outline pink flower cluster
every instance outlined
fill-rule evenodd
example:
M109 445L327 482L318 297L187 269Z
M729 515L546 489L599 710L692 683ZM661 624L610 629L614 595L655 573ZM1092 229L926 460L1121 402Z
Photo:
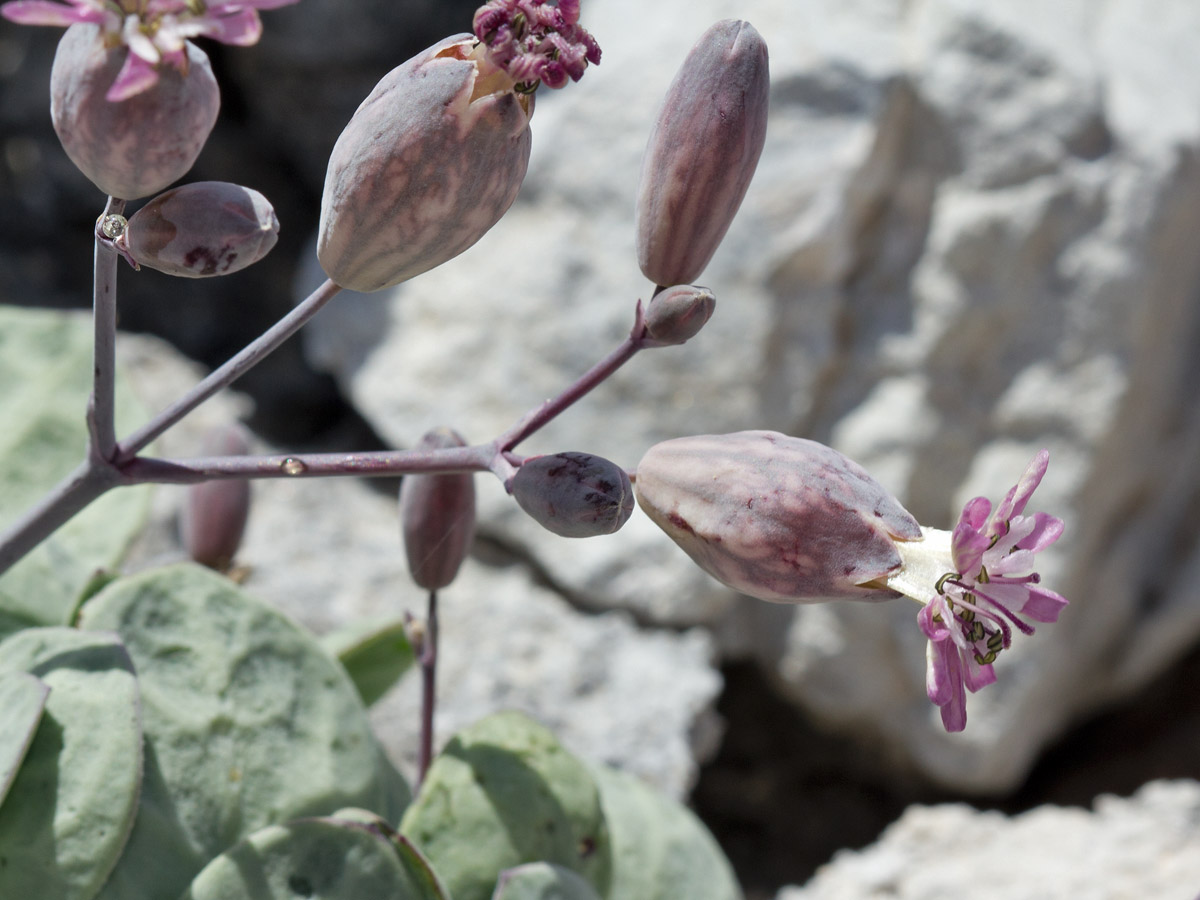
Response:
M64 3L51 0L14 0L0 7L0 14L18 24L66 27L79 23L98 24L107 47L128 46L129 53L124 65L106 95L107 100L115 102L127 99L152 87L158 81L158 66L166 64L186 73L185 40L202 35L230 45L247 46L255 44L261 36L262 28L257 9L271 9L292 4L298 0L228 0L207 3L203 0L70 0Z
M569 79L579 81L588 63L600 64L601 50L592 35L579 24L580 0L559 0L554 6L547 0L490 0L474 14L473 33L488 49L488 54L494 64L508 73L518 85L532 91L539 82L550 88L562 88Z
M1025 620L1054 623L1067 602L1062 596L1039 585L1039 575L1032 571L1036 553L1052 545L1063 532L1063 520L1044 513L1023 516L1024 508L1046 472L1049 453L1042 449L993 513L989 500L979 496L966 504L951 537L951 552L956 571L938 580L935 597L918 613L918 624L928 639L927 691L931 701L939 707L946 731L962 731L966 724L965 688L973 692L997 680L991 664L1001 650L1010 647L1013 627L1028 635L1035 630Z

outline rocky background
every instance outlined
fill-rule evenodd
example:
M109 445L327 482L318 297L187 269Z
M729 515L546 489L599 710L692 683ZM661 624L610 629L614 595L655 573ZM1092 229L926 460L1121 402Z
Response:
M340 297L294 342L238 384L244 395L201 410L210 421L241 415L267 445L320 450L412 445L429 426L450 423L475 441L490 438L617 343L647 287L636 268L631 218L640 159L658 100L690 44L715 18L748 18L771 46L772 116L759 174L724 246L702 279L719 297L716 318L689 346L645 354L523 449L596 451L632 468L650 443L681 434L768 427L825 441L861 462L926 525L949 528L966 498L1002 495L1038 447L1051 448L1051 469L1034 502L1069 524L1042 572L1073 606L998 666L1000 683L970 700L967 732L946 736L923 693L924 650L911 605L780 607L736 597L705 577L639 514L614 537L575 543L541 532L481 478L484 516L474 561L445 596L442 736L493 708L518 705L543 719L580 752L622 765L691 800L731 855L750 898L960 896L964 880L984 896L1194 897L1200 889L1200 449L1200 7L1190 0L1009 0L660 0L585 0L584 20L606 50L602 65L562 95L539 96L531 173L513 211L475 249L387 295ZM438 37L469 25L471 3L305 0L267 15L265 40L251 51L207 46L223 88L223 118L191 177L242 181L270 197L284 226L279 246L262 264L217 283L122 273L121 326L162 336L201 367L217 364L276 319L315 278L310 249L327 152L359 100L385 71ZM394 518L394 486L338 480L261 484L243 556L252 587L318 630L424 603L404 573ZM90 228L103 199L66 161L49 127L45 90L56 32L1 25L0 301L72 307L89 297ZM188 371L160 347L137 342L124 351L152 406L166 402ZM408 682L379 704L375 723L402 764L411 757L416 688ZM143 562L172 552L178 494L163 490ZM838 848L866 846L821 868ZM190 453L186 431L171 452Z

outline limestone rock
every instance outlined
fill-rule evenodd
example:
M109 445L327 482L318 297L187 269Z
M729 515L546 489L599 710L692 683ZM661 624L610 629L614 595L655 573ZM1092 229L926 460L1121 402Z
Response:
M1035 504L1066 519L1068 532L1042 568L1046 583L1074 601L1067 614L998 666L999 684L970 699L966 735L943 735L923 691L924 656L913 607L839 605L791 611L738 600L702 575L640 516L612 538L570 545L541 532L500 495L484 509L490 530L521 549L558 585L591 603L626 607L657 621L714 626L725 653L754 653L803 709L890 749L940 782L968 790L1001 791L1016 784L1046 741L1104 702L1131 693L1180 654L1200 633L1200 533L1194 514L1200 475L1200 414L1194 401L1200 258L1194 251L1200 209L1200 6L1171 0L1149 17L1138 0L1115 0L1104 5L881 0L719 3L664 0L650 13L632 0L590 0L585 18L605 49L604 63L568 92L539 99L530 176L511 213L469 253L394 292L388 334L336 350L324 339L327 358L349 360L337 373L348 394L387 440L406 446L432 425L450 424L473 440L489 440L615 345L630 326L634 297L646 295L633 254L632 212L639 162L656 103L690 44L711 21L734 12L753 22L771 47L772 114L759 172L724 244L701 280L717 294L716 315L685 347L648 352L521 448L525 453L581 449L631 466L652 442L683 434L771 428L828 442L866 467L927 526L950 527L964 501L980 493L999 499L1039 446L1051 449L1051 468Z
M872 846L860 851L841 851L803 887L784 888L776 900L943 900L968 896L974 900L1085 897L1095 900L1153 897L1165 900L1194 900L1200 883L1200 785L1194 781L1160 781L1148 783L1129 799L1108 795L1098 797L1092 810L1045 805L1010 818L998 812L981 812L963 804L910 807Z
M712 642L700 629L678 634L665 631L640 632L623 612L590 615L572 609L562 598L535 584L523 567L496 569L468 560L454 583L439 592L440 639L435 737L439 745L479 718L502 709L519 709L547 724L566 745L582 756L635 772L677 797L687 796L700 762L715 751L720 726L712 709L722 681L711 664ZM425 616L426 595L409 578L399 536L396 501L348 478L260 483L240 560L251 569L246 589L274 603L318 633L360 619L403 615ZM413 669L371 709L377 734L403 771L414 773L419 730L420 675Z

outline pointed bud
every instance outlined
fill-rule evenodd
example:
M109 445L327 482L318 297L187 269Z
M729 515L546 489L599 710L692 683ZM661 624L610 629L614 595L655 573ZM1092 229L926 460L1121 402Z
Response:
M112 103L105 96L124 64L128 50L123 46L107 49L98 25L79 23L68 28L58 45L51 73L51 113L54 127L69 158L101 191L118 199L133 200L161 191L190 171L215 123L220 103L218 89L207 55L186 41L187 75L165 65L154 85L127 99Z
M402 535L411 576L419 586L428 590L436 590L451 584L472 545L475 525L475 491L472 473L449 473L444 474L411 474L403 478L400 494L400 516ZM462 437L450 428L440 428L426 433L416 449L437 449L467 446Z
M257 262L273 248L278 238L279 222L269 201L257 191L226 182L197 182L168 191L155 197L130 218L124 233L115 243L136 263L173 275L193 278L229 274Z
M658 286L694 282L709 262L725 234L749 186L764 143L767 118L769 80L767 47L758 32L746 21L724 20L712 26L694 46L670 87L650 139L642 167L637 207L637 243L639 263L644 274Z
M220 479L189 486L181 524L183 544L192 560L222 572L228 571L242 539L250 508L251 486L247 479ZM204 438L201 451L204 456L246 455L250 449L248 436L241 426L235 424L211 430Z
M655 293L646 310L644 320L647 335L652 346L663 346L680 345L696 335L708 321L715 309L715 296L708 288L689 285L678 285Z
M876 581L899 569L902 561L894 540L920 540L922 530L909 513L859 466L825 445L768 431L750 431L731 434L684 437L653 445L637 467L636 488L639 505L701 568L735 590L767 601L812 602L834 598L885 599L895 594Z
M531 138L528 126L533 97L515 92L513 79L493 65L473 39L462 35L442 41L391 71L363 102L337 141L328 165L321 210L317 256L329 277L340 286L367 293L393 285L442 264L470 247L499 220L515 199L527 167Z
M525 460L512 481L511 492L522 509L546 529L565 537L589 537L613 533L620 529L631 515L634 501L630 478L619 466L601 457L579 452L565 452Z

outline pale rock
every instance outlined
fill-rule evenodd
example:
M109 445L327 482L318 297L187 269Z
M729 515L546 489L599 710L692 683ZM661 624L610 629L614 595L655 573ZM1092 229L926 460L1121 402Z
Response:
M635 773L676 797L685 797L696 777L699 763L715 752L720 727L713 708L722 680L711 664L712 642L704 632L639 631L624 612L589 615L572 608L561 597L535 584L525 567L491 568L469 559L453 584L438 592L440 632L435 735L438 745L482 717L506 708L524 711L550 727L564 744L579 754ZM409 579L400 539L396 501L351 478L291 480L260 485L239 561L250 569L245 588L276 605L319 634L352 622L403 616L426 617L426 594ZM370 710L377 735L406 775L414 773L420 721L420 675L414 668Z
M638 630L625 612L590 614L574 609L555 593L537 585L526 567L491 568L469 559L457 580L438 594L442 636L438 674L439 695L435 728L439 745L479 718L503 709L521 709L546 724L579 755L633 772L677 798L686 798L702 763L716 751L722 725L713 708L723 680L712 664L713 643L704 631ZM318 479L273 479L254 482L251 512L237 562L247 591L273 604L319 635L361 621L425 615L425 594L410 580L401 543L397 500L352 477ZM121 367L149 410L165 407L198 381L202 372L160 340L122 333L118 346ZM419 730L419 674L414 670L371 709L373 723L388 752L410 777L414 772ZM150 523L127 558L126 570L138 570L184 559L178 524L186 487L165 485L155 489ZM224 390L166 433L152 451L168 458L194 456L206 429L228 424L249 411L247 399ZM254 452L278 452L260 444Z
M323 335L323 346L348 394L384 437L404 447L433 425L450 424L475 441L490 440L623 339L635 299L648 291L634 264L632 216L640 157L657 102L690 44L712 20L731 15L751 20L771 47L772 109L760 170L724 244L701 279L718 296L714 320L686 347L647 352L519 449L528 453L584 449L632 468L649 444L673 436L765 427L826 441L873 471L926 526L951 528L964 501L979 494L999 500L1040 446L1051 449L1050 471L1032 506L1065 518L1067 535L1040 561L1045 583L1073 601L1061 619L1000 658L998 684L969 699L966 734L944 735L924 692L924 649L910 602L789 609L739 600L701 574L641 517L605 541L572 543L539 531L495 488L484 503L486 528L525 555L561 590L591 605L626 607L647 620L712 626L724 653L755 655L803 710L878 745L947 786L982 792L1013 788L1045 744L1095 708L1136 691L1194 643L1200 630L1200 536L1194 513L1200 481L1200 410L1195 403L1200 280L1200 4L1165 0L1149 16L1140 0L990 3L983 0L790 0L664 0L649 10L631 0L589 0L584 17L605 48L604 62L568 91L539 98L529 179L512 212L470 252L393 292L387 312L392 326L358 338Z
M841 851L804 886L784 888L776 900L956 900L965 896L975 900L1054 900L1085 897L1091 900L1126 900L1151 897L1157 900L1194 900L1200 893L1200 785L1193 781L1158 781L1147 784L1129 799L1104 794L1096 799L1093 810L1045 805L1010 818L996 811L982 812L964 804L910 807L874 844L860 851Z

